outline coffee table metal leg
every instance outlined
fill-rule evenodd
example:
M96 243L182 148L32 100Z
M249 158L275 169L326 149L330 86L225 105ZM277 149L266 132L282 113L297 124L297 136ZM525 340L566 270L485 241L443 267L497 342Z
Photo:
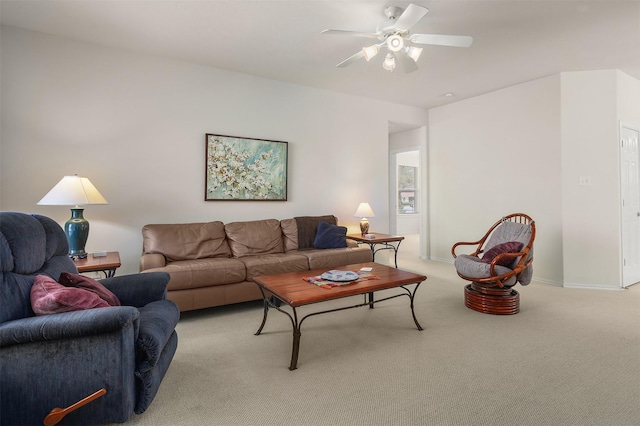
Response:
M394 257L395 267L398 268L397 260L398 252L399 247L402 241L398 241L397 245L393 246L393 244L390 245L393 247L394 253Z
M267 299L263 289L261 288L263 287L259 287L263 297L263 311L264 309L263 319L261 324L255 335L259 335L261 332L266 323L267 315L268 315L269 303L268 299Z
M289 317L291 321L293 330L293 336L291 360L289 368L291 370L297 369L297 364L299 353L300 340L301 336L300 325L301 321L298 321L297 312L295 308L292 308L293 312L293 316L279 307L281 301L275 297L267 298L263 288L259 286L261 292L263 297L263 319L261 324L255 335L260 335L266 323L269 309L271 307L283 313Z
M411 314L412 312L413 319L418 329L418 330L423 331L422 327L419 323L416 317L414 309L414 298L418 288L420 286L421 282L417 283L412 293L411 291L409 295L410 299Z
M301 335L301 332L299 328L295 328L293 331L293 344L291 362L288 370L294 371L293 370L297 369L297 364L299 352L299 348Z
M297 369L297 365L301 335L301 331L300 329L301 323L298 319L296 308L292 306L293 314L293 318L290 314L289 317L291 319L293 330L292 353L291 358L291 362L289 368L292 371Z

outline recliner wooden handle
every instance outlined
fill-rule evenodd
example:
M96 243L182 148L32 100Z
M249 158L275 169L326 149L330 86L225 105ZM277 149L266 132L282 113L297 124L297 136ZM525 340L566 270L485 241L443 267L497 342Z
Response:
M61 421L63 417L73 411L106 394L106 389L102 388L94 393L71 405L63 409L59 408L53 408L49 414L45 418L43 424L46 426L52 426L56 424Z

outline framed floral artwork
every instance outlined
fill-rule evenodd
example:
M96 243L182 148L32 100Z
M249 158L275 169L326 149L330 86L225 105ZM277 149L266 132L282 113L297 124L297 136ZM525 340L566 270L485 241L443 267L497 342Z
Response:
M206 162L205 185L205 201L287 201L287 170L288 142L266 140L211 134L206 134Z

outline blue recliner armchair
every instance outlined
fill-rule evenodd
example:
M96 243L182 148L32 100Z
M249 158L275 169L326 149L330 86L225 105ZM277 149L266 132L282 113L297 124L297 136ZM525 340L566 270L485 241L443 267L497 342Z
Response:
M0 424L5 426L41 424L53 408L66 408L104 387L106 394L66 415L59 424L87 424L124 423L133 412L140 414L147 409L155 396L177 348L177 336L175 328L179 318L179 310L173 302L165 299L169 275L165 273L135 274L104 279L99 281L118 298L122 306L116 306L36 316L31 305L30 294L36 275L46 275L57 281L62 272L78 273L68 254L68 243L63 230L54 220L43 216L14 212L0 212Z

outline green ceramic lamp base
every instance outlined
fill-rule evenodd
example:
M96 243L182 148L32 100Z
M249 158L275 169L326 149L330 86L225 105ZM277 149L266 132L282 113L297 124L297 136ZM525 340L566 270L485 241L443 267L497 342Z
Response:
M89 230L89 223L83 216L83 208L76 207L71 209L72 216L65 224L65 230L69 244L69 256L75 258L86 258L87 254L85 250L85 245L88 238Z

